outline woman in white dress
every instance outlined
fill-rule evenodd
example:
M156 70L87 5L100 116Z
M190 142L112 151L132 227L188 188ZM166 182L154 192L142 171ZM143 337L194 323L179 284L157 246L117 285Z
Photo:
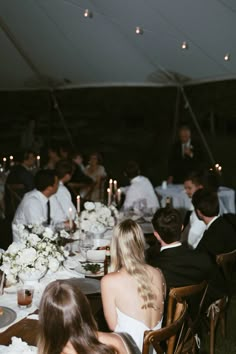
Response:
M52 282L46 287L41 300L39 311L39 327L38 350L38 354L51 354L53 353L64 354L141 354L131 337L124 334L108 333L98 332L95 320L92 315L90 307L87 298L79 289L76 279L68 279L66 280L59 280Z
M163 316L166 285L161 271L146 264L144 255L145 243L143 233L139 225L135 222L131 220L126 220L118 224L114 229L111 244L111 270L112 272L103 277L101 283L102 299L104 312L106 320L110 329L116 332L125 332L131 335L139 348L142 352L143 338L144 330L157 329L161 328Z

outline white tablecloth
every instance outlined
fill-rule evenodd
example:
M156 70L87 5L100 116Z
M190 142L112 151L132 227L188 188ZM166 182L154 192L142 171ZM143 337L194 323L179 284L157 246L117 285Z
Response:
M161 200L161 206L165 208L166 201L166 197L172 197L172 204L174 208L179 209L184 209L188 210L191 209L191 203L190 199L185 192L183 185L175 184L177 185L168 185L166 189L164 189L160 186L156 187L155 190ZM226 213L235 213L235 190L222 186L220 186L218 190L218 194L220 205L220 210L221 214Z
M17 303L17 298L16 291L12 293L4 293L0 298L0 306L8 307L12 309L16 312L17 316L15 321L9 325L2 328L0 328L0 333L6 330L10 326L19 321L33 312L38 308L41 296L43 291L47 284L54 280L58 279L79 278L83 278L81 282L81 287L79 284L80 290L86 294L100 292L100 285L98 286L99 281L95 279L88 279L84 277L84 275L72 270L68 271L62 266L56 273L46 274L46 276L39 281L41 282L35 284L34 288L34 292L33 303L31 307L26 309L22 309L18 308Z

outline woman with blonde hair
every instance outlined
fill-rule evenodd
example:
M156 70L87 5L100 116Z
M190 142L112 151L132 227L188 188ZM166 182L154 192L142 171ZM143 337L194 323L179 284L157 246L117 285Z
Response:
M135 222L131 220L126 220L118 224L114 229L111 244L111 270L112 272L103 277L101 282L103 307L106 320L110 329L116 332L128 332L133 338L140 350L142 350L144 330L157 329L161 328L164 308L165 291L165 281L160 270L152 267L146 264L144 255L145 245L144 235L139 225Z
M69 279L65 280L59 280L51 282L46 288L42 297L39 310L39 329L38 354L140 354L140 352L131 338L125 334L107 333L98 332L96 323L92 315L88 301L85 295L79 289L76 279Z

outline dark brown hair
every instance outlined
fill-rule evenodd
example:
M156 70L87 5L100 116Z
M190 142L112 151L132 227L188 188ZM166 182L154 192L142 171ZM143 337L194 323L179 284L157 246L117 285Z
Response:
M79 289L77 279L72 279L68 280L58 280L51 283L46 287L42 297L39 309L39 331L38 354L60 354L69 341L78 354L115 354L115 350L111 347L99 342L97 336L97 327L91 312L89 304L87 299Z
M204 188L199 190L197 190L193 195L192 200L192 204L193 204L195 209L197 209L205 216L210 217L217 216L219 213L219 202L217 193L211 190Z
M55 168L55 172L57 176L59 179L60 181L66 174L72 175L73 170L72 163L70 160L61 160L57 162Z
M140 174L140 169L138 163L135 161L129 161L126 166L125 171L125 173L129 179L132 179Z
M154 215L152 221L153 227L155 231L157 231L160 236L164 242L168 244L180 240L181 233L182 227L182 221L180 213L175 209L168 206L168 207L158 209Z

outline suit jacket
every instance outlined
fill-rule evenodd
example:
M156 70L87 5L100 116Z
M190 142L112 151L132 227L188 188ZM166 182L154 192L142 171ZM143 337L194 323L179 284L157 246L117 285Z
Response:
M156 255L155 260L153 257L149 264L153 266L161 269L165 277L168 289L175 287L181 287L200 283L205 279L209 285L207 296L207 303L209 304L223 296L227 292L224 278L216 264L207 253L198 252L198 251L190 249L185 245L182 245L177 247L166 249Z
M203 155L200 143L191 141L191 145L193 154L192 158L186 155L184 157L182 154L182 146L181 142L176 142L172 147L170 157L168 163L168 172L169 176L174 176L173 183L183 183L186 176L193 171L201 169L204 165L203 160L204 155Z
M203 236L196 249L200 251L204 251L209 253L214 257L219 254L223 253L227 253L232 251L236 249L236 233L231 224L225 220L222 216L221 216L216 219L204 233Z

